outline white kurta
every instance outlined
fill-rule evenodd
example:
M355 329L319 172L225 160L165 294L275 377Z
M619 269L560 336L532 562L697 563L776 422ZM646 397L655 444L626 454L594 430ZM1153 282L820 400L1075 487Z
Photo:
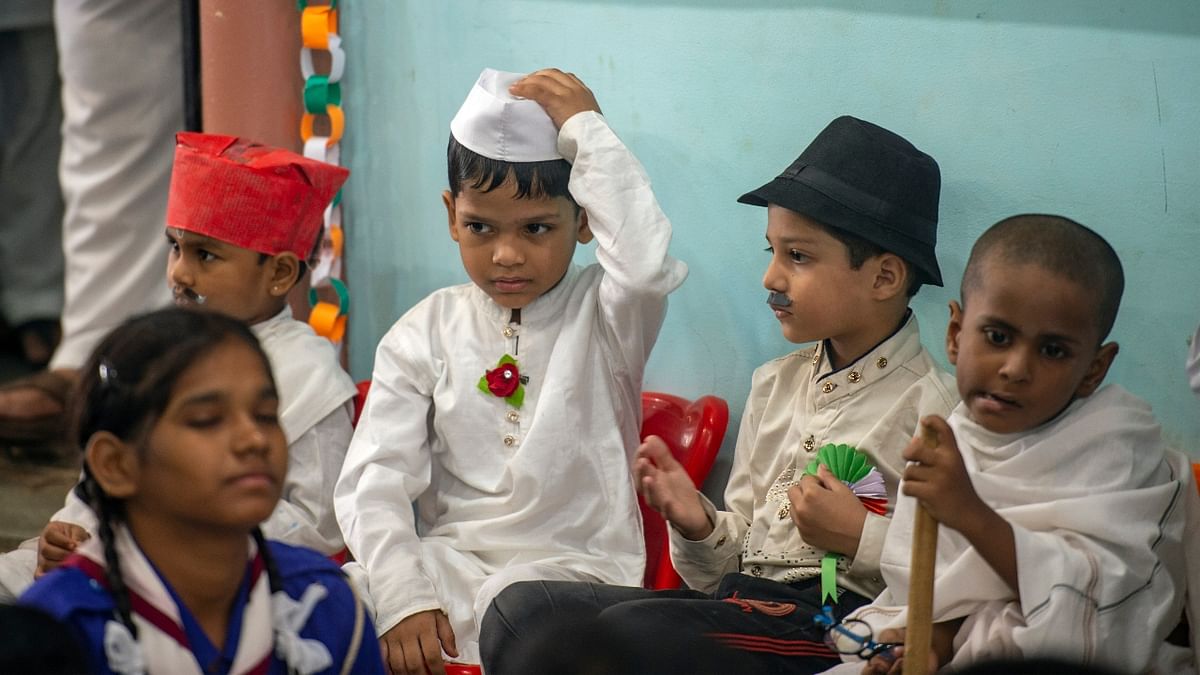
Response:
M271 516L261 527L268 538L330 554L344 548L333 509L333 491L353 430L351 423L352 405L356 391L353 381L340 366L335 349L327 340L316 335L308 325L293 318L288 307L274 317L251 327L269 358L279 394L280 421L289 444L289 463L281 499ZM38 537L23 541L18 549L0 555L0 600L9 595L17 596L33 581ZM72 490L67 496L63 507L49 520L76 524L94 535L97 525L94 513Z
M733 465L725 494L726 511L718 512L707 499L702 500L715 526L712 535L701 541L689 541L670 527L673 564L690 587L711 592L725 573L739 572L787 583L819 575L824 551L805 544L789 515L780 511L788 501L786 491L822 446L830 443L851 445L868 455L883 476L892 504L904 464L901 454L915 430L920 417L929 414L947 415L958 400L952 377L938 367L921 344L917 320L911 315L899 330L853 363L835 372L823 347L799 350L757 368L737 439ZM872 598L882 589L878 562L890 518L868 513L856 555L838 562L837 584Z
M641 376L665 314L666 296L686 278L686 266L666 255L672 228L654 197L642 167L597 113L580 113L562 125L558 149L573 164L569 189L588 215L600 265L570 269L558 285L522 310L520 323L472 283L437 290L405 314L382 339L376 354L372 387L335 492L335 507L348 547L360 564L347 566L360 584L364 575L380 635L413 613L440 608L449 615L462 659L477 660L477 622L493 596L512 581L541 578L577 579L637 585L644 574L644 545L629 461L639 442ZM516 358L522 375L529 377L520 409L476 388L479 380L506 352Z
M1020 590L1017 596L959 533L948 528L939 528L933 619L938 622L967 617L954 642L952 666L961 667L986 659L1043 656L1114 668L1120 672L1144 672L1155 662L1166 635L1179 623L1185 588L1183 540L1188 502L1197 499L1187 459L1164 448L1158 425L1148 405L1114 384L1073 403L1056 419L1030 432L1002 435L989 432L968 419L963 405L949 419L973 485L981 497L1014 527ZM881 564L888 587L875 602L853 614L878 630L905 625L914 500L902 495L885 546ZM861 664L846 664L847 672L857 672Z

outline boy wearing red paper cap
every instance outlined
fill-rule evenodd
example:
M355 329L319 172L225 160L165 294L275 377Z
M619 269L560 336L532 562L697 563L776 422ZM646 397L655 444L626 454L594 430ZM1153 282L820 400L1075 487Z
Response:
M333 487L352 433L351 406L356 390L331 344L292 316L286 295L303 277L319 243L324 210L349 173L346 169L231 136L187 132L179 133L167 209L166 237L170 248L166 277L177 304L224 313L249 323L269 357L280 394L280 421L289 442L289 467L281 501L262 530L270 538L332 554L344 547L332 508ZM38 543L37 568L42 573L57 565L96 525L93 514L72 491L64 507L51 518ZM32 551L13 552L22 558L22 584L32 583ZM6 573L2 586L15 586Z
M486 70L451 123L448 156L449 189L443 193L451 239L457 243L470 283L437 290L406 313L383 338L376 353L373 384L335 491L335 509L355 564L346 567L366 588L392 672L442 672L443 655L477 663L477 620L496 592L515 580L545 578L640 583L645 557L637 501L629 467L639 438L641 377L665 313L667 295L683 282L687 267L666 254L672 227L658 205L642 167L609 127L590 91L573 75L546 69L528 76ZM598 264L582 267L571 264L575 247L596 239Z

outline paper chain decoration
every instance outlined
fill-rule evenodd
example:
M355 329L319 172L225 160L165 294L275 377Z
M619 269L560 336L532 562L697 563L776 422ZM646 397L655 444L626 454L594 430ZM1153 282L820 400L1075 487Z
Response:
M305 82L303 93L304 113L301 118L300 135L304 143L303 156L340 166L340 141L344 132L345 122L340 81L344 75L345 55L338 29L337 0L330 0L328 5L309 5L308 0L298 0L297 4L301 15L301 36L300 69ZM324 234L318 262L312 270L309 300L312 307L308 322L318 334L338 344L345 335L349 303L348 291L341 280L344 233L342 229L341 190L324 213ZM330 68L328 73L317 73L314 66L313 50L327 51L329 55ZM318 288L332 288L338 299L338 305L319 300ZM318 115L328 119L328 136L315 135L314 129Z
M869 511L881 515L885 514L887 509L887 496L883 477L865 454L846 444L826 444L820 448L804 470L804 474L817 475L819 465L825 465L835 477L847 485ZM840 554L829 552L823 557L821 565L821 598L837 602L836 572Z

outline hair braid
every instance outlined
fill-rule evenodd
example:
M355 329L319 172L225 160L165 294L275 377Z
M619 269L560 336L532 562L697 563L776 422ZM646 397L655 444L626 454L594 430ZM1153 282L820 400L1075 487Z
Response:
M136 640L138 632L132 618L130 598L127 587L120 572L120 562L116 548L115 535L112 525L114 520L118 519L117 513L119 508L108 495L107 496L88 472L83 482L84 488L89 495L89 501L95 509L98 520L98 532L103 549L106 565L105 573L119 618Z
M254 527L252 535L263 558L269 586L272 595L277 592L282 591L282 584L280 575L274 559L268 548L266 540L260 527Z

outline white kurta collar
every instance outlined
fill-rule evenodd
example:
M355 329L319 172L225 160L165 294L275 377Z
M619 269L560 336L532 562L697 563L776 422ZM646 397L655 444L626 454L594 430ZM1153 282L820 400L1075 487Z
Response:
M537 323L560 314L570 296L570 289L580 275L580 268L572 263L568 268L564 276L554 287L525 307L521 309L522 324ZM512 310L499 305L484 291L472 282L468 291L472 301L484 314L500 323L508 323L511 318Z

